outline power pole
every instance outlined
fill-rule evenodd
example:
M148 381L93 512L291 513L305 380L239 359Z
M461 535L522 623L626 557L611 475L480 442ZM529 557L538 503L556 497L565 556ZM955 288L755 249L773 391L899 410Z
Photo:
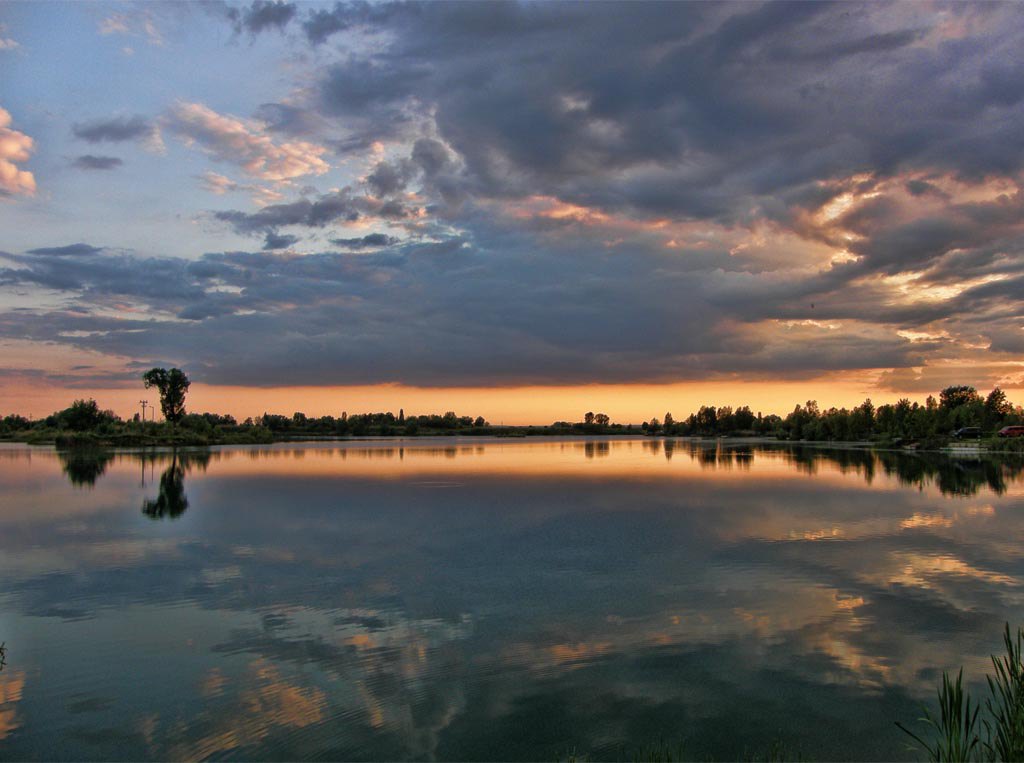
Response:
M142 411L142 418L143 430L146 418L146 409L148 405L148 401L144 400L140 400Z

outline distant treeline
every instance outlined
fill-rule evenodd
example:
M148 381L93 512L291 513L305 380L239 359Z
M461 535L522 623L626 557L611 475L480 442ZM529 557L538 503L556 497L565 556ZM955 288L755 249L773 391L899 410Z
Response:
M862 441L890 444L940 445L956 430L976 426L980 437L993 437L1002 427L1024 423L1024 408L1011 404L999 387L983 397L974 387L959 385L944 388L937 398L929 396L923 405L906 399L875 407L869 399L853 409L837 408L821 409L815 400L797 406L786 416L755 414L747 404L736 408L705 406L678 421L669 413L638 425L613 423L607 414L587 412L581 422L558 421L548 426L495 426L482 417L458 416L455 412L405 416L405 411L314 416L298 412L288 415L268 413L239 422L233 416L211 413L180 413L174 423L140 420L138 414L126 422L110 410L101 410L95 400L77 400L65 409L35 421L13 414L0 418L0 438L71 444L94 439L105 444L126 445L165 443L176 444L263 443L276 440L322 437L484 435L510 436L647 434L652 435L709 437L726 436L763 436L781 440Z
M980 437L994 436L1003 427L1024 423L1024 409L1009 402L1004 392L997 387L984 397L973 387L964 384L944 388L937 398L929 396L923 405L904 398L893 404L874 406L869 398L853 409L833 407L823 411L814 400L796 406L787 416L754 414L748 405L739 408L703 406L684 420L676 421L669 412L661 422L656 417L642 426L645 431L678 436L761 435L787 440L843 441L886 441L894 443L926 443L945 439L958 430L969 427L978 427Z

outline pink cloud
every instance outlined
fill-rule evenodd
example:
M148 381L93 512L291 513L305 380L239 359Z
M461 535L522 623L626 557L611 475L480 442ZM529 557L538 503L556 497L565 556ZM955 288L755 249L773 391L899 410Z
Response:
M321 157L328 151L325 147L305 141L276 143L267 136L261 123L218 113L199 103L180 102L171 109L165 120L167 127L190 145L196 145L216 160L238 165L250 176L272 181L281 182L309 175L323 175L331 168Z
M10 128L12 121L11 115L0 106L0 197L18 195L16 194L33 195L36 189L35 179L31 172L18 168L16 163L27 162L34 148L34 141L30 136Z

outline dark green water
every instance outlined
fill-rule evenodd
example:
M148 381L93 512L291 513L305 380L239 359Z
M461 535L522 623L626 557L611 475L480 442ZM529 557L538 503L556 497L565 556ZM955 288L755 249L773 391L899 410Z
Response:
M659 740L683 744L691 757L733 759L756 755L778 742L810 759L913 759L893 721L915 719L944 669L965 665L969 679L981 681L1005 621L1024 622L1024 490L1019 463L690 443L543 441L361 443L216 449L211 452L63 456L47 449L0 448L0 640L7 643L7 665L0 674L0 759L556 759L573 751L595 758L620 758Z

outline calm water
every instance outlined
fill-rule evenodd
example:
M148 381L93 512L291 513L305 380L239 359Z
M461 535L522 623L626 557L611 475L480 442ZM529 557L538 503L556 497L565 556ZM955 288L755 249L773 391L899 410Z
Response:
M1005 621L1024 621L1024 487L1018 463L653 441L419 441L396 443L313 444L71 458L43 449L0 448L0 640L7 643L7 665L0 674L0 759L342 758L347 759L556 759L574 750L595 758L624 756L644 743L685 741L687 755L747 757L778 741L808 757L889 759L909 756L894 719L914 720L942 670L964 664L971 677L981 679Z

